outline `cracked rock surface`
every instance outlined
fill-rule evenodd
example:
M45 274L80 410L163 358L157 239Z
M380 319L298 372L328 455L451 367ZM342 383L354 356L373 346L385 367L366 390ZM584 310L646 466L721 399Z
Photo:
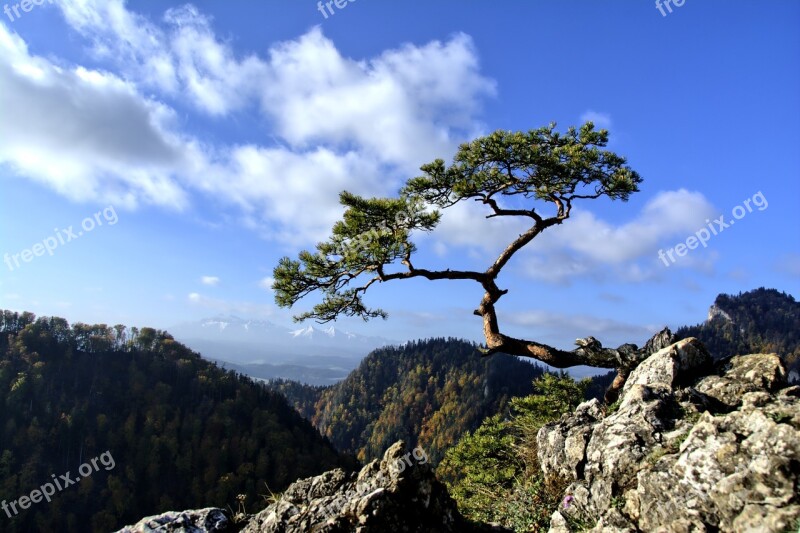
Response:
M405 444L401 441L391 446L380 460L371 461L358 472L348 473L339 469L292 483L279 499L257 514L232 520L225 511L218 509L172 513L146 518L135 525L123 529L118 533L146 533L167 531L177 533L227 533L231 532L254 533L340 533L348 532L371 533L399 532L428 533L471 533L507 530L484 525L470 523L461 516L443 484L437 480L429 466L418 462L407 452ZM224 518L214 521L207 517Z
M550 532L586 531L603 532L796 532L800 518L800 500L798 493L800 470L800 387L788 387L783 365L775 354L753 354L729 358L714 364L697 339L686 339L654 353L630 374L616 410L604 415L596 400L584 403L575 412L541 429L537 439L539 459L547 475L556 475L572 480L564 496L572 496L567 507L554 512Z

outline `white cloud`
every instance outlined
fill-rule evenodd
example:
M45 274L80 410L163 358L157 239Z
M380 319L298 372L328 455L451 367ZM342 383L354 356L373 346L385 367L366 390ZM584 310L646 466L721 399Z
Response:
M580 119L581 123L589 122L589 121L593 122L596 128L601 129L610 129L612 125L612 119L610 114L589 110L581 115Z
M591 212L575 208L571 217L561 225L550 228L540 235L519 253L518 257L524 274L536 279L553 283L563 283L577 277L589 275L597 279L620 279L631 282L639 282L650 279L663 269L657 263L658 247L671 247L707 224L705 220L715 215L717 211L701 193L681 189L657 193L629 223L615 224L603 220ZM445 211L442 222L434 235L436 250L458 247L479 251L484 260L493 259L514 237L527 229L531 223L514 217L498 217L486 219L487 210L479 205L462 203ZM693 258L683 258L680 266L704 270L710 269L716 257L712 252L698 252Z
M18 173L48 186L74 201L98 200L122 207L133 207L142 202L181 209L187 205L187 195L172 178L171 171L181 157L178 140L167 130L173 114L169 108L138 93L134 86L112 74L78 67L67 69L30 54L23 40L0 24L0 106L3 110L3 119L0 123L0 161Z
M163 19L165 28L159 27L146 18L127 9L123 0L77 0L59 4L68 23L91 42L92 50L98 57L116 62L126 75L136 79L144 85L177 96L187 96L197 108L211 115L225 115L244 106L252 98L256 96L257 88L266 81L267 65L254 55L238 60L229 46L217 39L211 27L211 20L191 4L166 10Z
M188 297L189 301L194 302L196 303L201 301L202 299L201 295L199 293L193 292L188 295Z
M681 189L676 191L664 191L656 194L630 222L618 225L607 222L586 211L578 211L562 225L548 230L531 246L530 253L524 261L526 274L534 278L552 282L565 282L577 276L590 274L598 281L614 279L637 283L651 279L663 273L663 265L657 259L658 248L673 246L706 225L705 220L716 214L716 210L701 193ZM683 262L681 266L708 271L716 256L698 250L695 255Z
M257 103L267 118L275 122L278 135L299 150L320 144L346 148L354 144L385 162L403 165L406 171L415 171L418 166L436 157L447 157L458 144L481 128L474 118L484 97L495 94L495 83L480 75L477 55L470 37L459 33L446 42L436 41L420 46L408 44L365 60L345 58L317 26L299 38L270 46L266 59L253 55L238 59L231 46L215 36L210 19L191 4L165 11L165 29L126 9L122 0L80 0L74 5L61 5L67 22L92 42L94 53L118 62L122 71L146 85L176 95L187 95L198 109L219 117Z
M259 281L259 287L271 292L273 290L272 287L276 280L272 277L266 277Z
M521 217L494 217L489 219L485 218L491 211L475 202L461 202L442 211L442 220L430 238L434 239L434 245L438 255L443 255L449 248L458 247L465 248L480 252L487 257L496 255L509 244L510 240L526 230L533 222Z
M579 254L595 262L607 264L618 264L630 261L650 253L666 238L676 237L683 238L706 225L705 220L715 214L716 210L701 193L681 190L661 192L647 202L641 212L630 222L617 226L602 220L590 212L576 209L572 217L561 225L543 234L540 247L551 249L565 249Z
M477 59L471 39L462 33L445 43L436 41L420 47L408 45L368 61L357 61L342 57L331 41L316 27L298 40L273 47L269 55L275 82L265 85L263 104L266 113L276 118L280 134L294 145L301 147L320 142L344 146L354 143L384 161L403 165L412 170L437 157L448 157L457 144L478 127L473 118L482 97L494 93L494 83L479 75Z
M74 201L105 202L132 209L144 203L187 210L198 192L221 202L224 209L234 208L241 223L268 238L303 247L326 237L333 222L342 214L337 195L342 189L366 195L390 195L423 163L453 154L457 144L483 129L476 117L484 98L494 93L494 82L480 75L477 56L470 38L464 34L422 45L407 44L364 59L345 58L318 27L294 40L272 45L265 56L238 54L214 33L211 20L191 5L167 11L157 23L128 9L124 0L77 0L58 3L68 24L86 39L93 54L117 70L112 72L60 66L65 61L31 56L21 38L0 26L0 84L9 89L0 92L0 106L9 111L0 125L0 136L12 140L0 147L0 160L21 176L41 182ZM218 121L249 108L260 111L270 144L219 144L180 130L183 123L168 102L179 98Z
M220 278L215 276L202 276L201 279L201 283L208 286L215 286L219 284L220 280Z
M332 225L343 213L337 197L342 190L368 195L383 195L392 192L382 180L382 170L379 163L356 152L338 154L324 147L298 153L282 148L267 148L250 145L236 147L227 152L220 164L208 166L202 159L198 164L198 171L190 173L186 180L192 186L238 207L246 225L261 232L265 237L294 244L315 242L324 239L328 234Z
M127 78L139 78L148 86L172 93L178 90L177 68L168 48L167 37L164 32L144 17L127 10L124 0L71 0L58 3L66 20L72 28L89 40L92 52L99 58L114 61L123 66Z
M255 95L259 87L271 81L267 79L268 66L255 56L250 56L240 61L236 59L230 47L218 41L211 27L210 20L199 12L194 6L186 5L182 7L168 10L163 18L173 27L169 39L172 62L175 66L176 74L182 88L187 91L199 108L213 115L225 115L246 105L247 101Z

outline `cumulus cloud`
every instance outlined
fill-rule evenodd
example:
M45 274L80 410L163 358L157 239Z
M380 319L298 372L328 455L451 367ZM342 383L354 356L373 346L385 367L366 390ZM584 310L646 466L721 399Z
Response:
M266 277L259 281L258 286L268 291L272 291L273 284L275 283L275 279L272 277Z
M58 4L68 24L84 38L92 54L115 72L94 70L80 65L65 68L63 59L50 60L31 55L20 37L0 25L0 82L11 89L0 92L0 105L10 111L0 125L0 135L13 140L0 148L0 159L18 175L39 181L75 201L109 202L130 209L146 203L178 209L190 208L197 193L211 197L226 209L234 207L237 220L268 238L282 241L296 248L324 238L341 212L337 194L343 190L369 195L390 195L421 164L452 153L458 144L483 128L477 118L483 99L494 94L494 83L480 74L478 57L470 38L460 33L445 41L404 45L367 58L346 58L318 27L293 40L271 44L264 55L238 53L214 32L212 20L191 4L169 10L156 22L130 10L123 0L77 0ZM179 100L218 122L241 112L253 112L264 125L269 142L238 144L205 139L187 131L172 106Z
M716 210L701 193L681 189L676 191L662 191L647 202L641 212L632 221L618 226L600 219L589 211L579 210L564 224L543 235L541 247L554 250L567 250L585 257L594 262L608 264L621 264L650 253L665 239L671 237L685 237L706 225L705 220L716 214Z
M179 142L168 130L173 113L167 106L142 96L133 85L110 73L78 67L68 69L31 54L21 38L0 24L0 106L3 110L3 119L0 123L0 162L20 174L44 184L75 201L97 200L120 206L133 207L142 202L181 209L188 203L185 192L173 179L172 170L181 157Z
M494 93L494 83L480 75L477 57L471 39L462 33L445 43L436 41L420 47L409 45L389 51L369 61L357 61L342 57L330 40L324 37L320 29L316 28L298 40L280 44L271 50L270 59L274 80L265 86L263 104L265 112L276 118L281 135L295 146L306 146L310 143L333 143L342 147L354 143L385 161L414 169L423 163L451 152L460 140L475 131L473 113L478 110L481 97Z
M171 27L169 38L169 49L172 68L165 68L165 73L174 72L181 89L188 93L197 107L213 115L225 115L246 105L248 100L255 95L258 87L269 82L267 78L268 66L253 54L240 60L236 58L231 48L218 40L211 27L211 21L197 10L194 6L187 5L180 8L171 9L166 12L164 19Z
M92 52L99 58L114 61L124 66L126 77L137 77L144 80L150 86L173 92L178 89L176 66L166 47L166 38L163 31L146 18L127 10L124 0L72 0L58 3L66 20L72 28L89 40Z
M701 193L681 189L657 193L629 222L620 224L611 223L586 210L575 208L571 217L561 225L548 229L518 254L518 260L524 274L533 278L552 283L564 283L575 277L590 275L599 279L622 279L632 282L639 282L650 279L660 271L657 262L657 250L661 247L670 247L706 225L706 221L718 212ZM485 218L486 210L475 204L463 203L445 211L443 219L434 237L440 250L458 247L480 251L485 260L492 258L506 246L514 236L524 232L530 224L525 220L508 217ZM716 256L709 252L683 260L681 266L708 271Z
M285 148L269 148L253 145L235 147L226 152L222 161L210 164L202 156L198 156L197 170L187 175L187 181L192 187L238 207L244 223L268 238L294 244L315 242L325 238L334 222L341 216L342 208L338 202L338 195L343 190L368 195L390 194L386 183L381 181L381 166L378 162L356 152L340 153L321 147L305 152L294 152Z
M537 279L562 284L579 275L590 275L598 281L621 280L635 283L652 279L663 273L663 265L656 260L658 248L673 246L704 226L717 211L701 193L681 189L676 191L664 191L656 194L630 222L617 225L608 222L587 211L577 211L572 219L544 234L523 261L525 274ZM679 266L706 271L712 269L716 254L699 252Z
M486 207L474 202L460 202L452 207L442 210L442 220L432 236L441 255L447 250L456 247L471 249L478 251L487 257L495 255L508 245L510 239L526 230L530 225L527 219L520 217L494 217L487 220L486 215L490 213Z
M190 102L200 110L214 116L225 115L246 105L257 94L257 87L266 82L269 66L254 55L237 58L229 45L217 38L212 27L212 20L191 4L166 10L161 26L127 9L124 0L77 0L59 4L66 20L73 28L90 41L92 52L98 57L115 62L124 73L144 85L172 95L188 96Z
M202 276L201 279L201 283L208 286L215 286L219 284L220 280L220 278L215 276Z
M145 84L171 94L188 95L191 103L206 113L220 117L254 104L259 106L267 119L276 123L276 134L298 149L320 144L350 147L352 143L388 162L404 165L414 171L419 165L447 153L481 127L473 116L480 110L482 98L495 94L495 83L480 75L477 53L470 37L459 33L446 42L434 41L421 46L409 44L366 59L345 58L317 26L297 39L271 45L266 58L252 54L238 58L229 44L216 37L211 20L192 5L167 10L161 27L126 9L123 0L82 0L61 4L66 20L92 43L96 54L117 61L121 70Z

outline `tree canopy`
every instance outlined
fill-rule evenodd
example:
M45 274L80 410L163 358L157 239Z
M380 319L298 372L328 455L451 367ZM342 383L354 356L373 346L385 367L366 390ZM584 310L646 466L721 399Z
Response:
M555 124L526 132L497 131L461 145L450 165L440 158L421 167L422 175L408 180L396 198L364 198L345 191L340 194L340 202L346 208L342 219L334 225L329 240L316 244L316 253L302 251L297 259L282 258L274 271L276 303L283 307L292 307L309 294L319 292L322 298L311 310L296 316L295 320L316 319L324 323L340 316L357 316L367 319L388 317L384 309L367 307L364 301L365 293L376 284L418 277L430 280L473 280L482 286L484 295L474 313L482 317L488 355L499 352L535 358L559 369L582 364L625 370L639 362L647 351L662 344L672 335L663 332L641 349L629 343L616 349L605 349L595 338L578 339L575 351L565 351L532 341L517 339L501 333L495 309L496 302L507 292L496 284L497 277L513 256L548 228L561 224L569 218L575 201L602 198L627 201L631 194L639 191L640 175L629 167L625 158L605 149L609 133L588 122L579 128L571 127L564 133L557 132ZM487 210L486 218L515 217L527 219L531 225L522 234L509 236L509 243L485 270L428 270L414 263L415 246L412 240L414 231L431 232L440 223L442 211L465 201L480 202Z

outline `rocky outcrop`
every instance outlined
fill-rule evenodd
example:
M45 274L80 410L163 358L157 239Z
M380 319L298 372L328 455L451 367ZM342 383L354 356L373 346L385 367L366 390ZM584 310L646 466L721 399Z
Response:
M800 467L800 387L787 387L785 370L777 355L758 354L733 357L713 365L707 350L694 338L682 340L653 354L630 374L618 403L605 411L595 399L580 405L576 412L542 428L537 439L539 459L546 474L572 480L565 494L563 507L552 515L550 532L589 530L597 532L784 532L797 530L800 517L798 490Z
M135 525L123 529L118 533L143 533L167 531L178 533L225 533L232 531L247 533L333 533L356 532L363 533L408 532L431 533L462 533L500 531L504 529L469 523L458 512L444 485L437 480L428 464L420 462L421 455L407 451L402 441L393 445L386 451L382 460L376 460L366 465L357 473L347 473L340 469L333 470L318 476L298 481L289 486L279 499L254 516L237 516L235 525L225 511L218 509L172 513L145 519ZM224 521L210 518L224 516Z
M364 466L358 474L346 474L341 470L335 470L314 478L299 481L291 485L278 502L272 504L252 519L242 533L298 533L312 531L323 533L346 532L374 533L393 531L416 532L465 532L490 530L467 523L459 514L445 487L435 477L429 465L420 463L406 451L404 443L399 441L386 451L382 460L376 460Z
M116 533L159 533L163 532L176 533L226 533L238 530L225 511L215 508L206 508L206 509L178 512L169 512L159 515L145 518L134 525L125 527Z
M551 517L550 532L683 532L793 533L800 530L800 386L787 386L785 367L776 355L760 354L738 356L715 362L700 342L690 337L654 352L630 373L617 403L607 407L594 400L581 404L573 413L543 427L537 435L537 455L546 476L568 481L562 505ZM466 522L426 462L399 442L389 448L381 460L372 461L355 474L337 470L295 482L273 503L254 516L233 516L218 508L149 517L119 533L181 532L200 533L401 532L457 532L498 531L502 529Z

